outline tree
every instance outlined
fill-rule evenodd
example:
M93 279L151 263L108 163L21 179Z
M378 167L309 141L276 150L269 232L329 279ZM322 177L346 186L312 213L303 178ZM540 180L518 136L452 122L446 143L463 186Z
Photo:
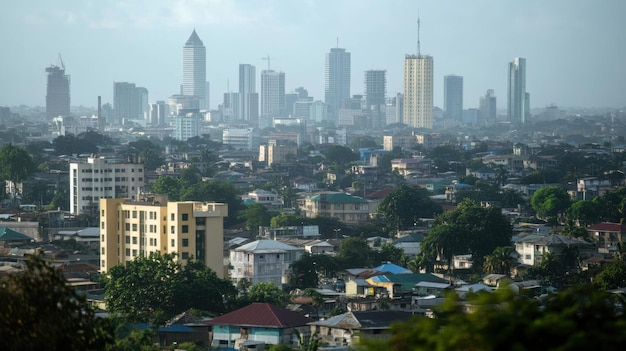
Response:
M593 202L598 203L602 209L601 221L620 223L624 223L624 219L626 218L626 187L621 187L616 190L594 198Z
M530 202L531 206L537 213L539 217L546 218L554 220L568 208L570 204L570 199L568 194L563 188L555 186L547 186L539 189L533 195Z
M600 221L602 210L597 202L582 200L573 203L567 210L567 219L570 220L570 219L583 228L588 226L592 224L599 223Z
M98 152L98 148L95 143L88 139L79 139L75 136L71 134L64 136L60 136L54 139L52 143L57 155L89 154L93 154Z
M251 286L248 290L247 298L249 302L257 302L270 303L279 306L283 307L287 305L288 298L284 291L273 283L269 282L260 282Z
M319 281L319 276L331 277L335 276L339 268L339 266L336 258L326 255L313 255L306 253L290 265L291 272L290 279L290 286L293 288L303 289L310 288L317 288Z
M105 300L110 312L120 314L127 320L134 322L148 322L158 326L176 314L191 308L195 308L214 313L223 313L228 309L224 302L230 299L234 300L237 291L228 281L218 278L215 273L199 261L189 261L184 267L175 260L175 255L167 254L151 253L149 257L140 257L132 261L128 262L126 266L119 265L110 269L105 280Z
M96 317L93 309L86 301L85 295L77 293L67 282L62 273L37 256L30 256L25 263L23 272L10 276L5 280L0 280L0 349L6 350L104 350L107 344L113 342L113 329L108 320Z
M232 183L223 181L213 180L208 181L202 181L194 186L190 186L184 189L181 196L181 201L210 201L228 204L229 216L225 220L225 225L232 225L237 223L237 214L244 206L238 191Z
M322 151L326 159L330 164L334 163L341 167L342 167L351 162L358 160L359 156L355 153L349 148L344 146L338 145L333 145Z
M0 178L11 181L13 184L13 196L15 199L15 189L17 184L29 178L35 170L36 167L32 160L31 156L24 149L14 146L10 143L6 143L0 149L0 169Z
M494 251L496 247L510 245L512 234L512 229L508 221L501 213L499 209L493 207L485 208L480 207L477 203L466 198L456 209L445 213L436 218L433 228L424 240L423 247L424 255L429 255L422 260L432 262L438 257L444 259L449 269L453 255L466 254L472 254L473 267L481 269L484 257Z
M510 275L512 267L515 265L516 261L512 255L514 251L513 246L503 246L495 248L493 252L485 257L483 267L484 273L495 274L504 274L508 276Z
M385 196L378 206L377 210L383 217L386 232L390 234L394 234L398 231L414 228L421 218L432 218L437 214L442 212L441 206L434 203L428 196L428 191L417 187L409 186L403 184Z
M340 245L339 251L337 256L341 262L340 265L342 268L357 267L374 267L376 253L370 248L364 239L356 237L350 237L343 240Z
M615 350L626 346L626 335L620 332L626 327L626 316L620 309L625 299L586 287L570 290L549 296L541 301L521 296L516 296L508 289L500 289L495 293L474 294L469 297L469 302L473 309L473 313L467 313L454 295L449 296L441 307L435 310L435 318L417 318L394 325L391 329L391 338L383 340L369 340L364 342L363 350L547 350Z
M264 205L255 203L253 204L248 204L239 216L239 220L245 220L246 225L246 229L250 230L254 234L258 234L259 226L268 226L275 212L269 211Z
M382 263L389 262L399 265L402 265L406 258L403 249L397 247L390 243L383 243L380 248L380 249L377 253L378 258L377 261Z
M176 201L180 200L181 186L180 182L176 178L168 176L160 176L152 186L151 190L153 194L158 194L167 195L170 201Z

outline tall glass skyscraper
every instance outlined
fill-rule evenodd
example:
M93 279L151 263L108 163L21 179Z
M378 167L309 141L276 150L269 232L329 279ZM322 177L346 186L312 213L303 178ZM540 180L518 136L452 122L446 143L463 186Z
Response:
M70 77L65 74L65 68L60 55L58 65L52 65L46 68L47 76L46 112L47 118L49 119L60 116L69 116L70 112Z
M446 75L444 78L444 111L447 118L454 119L458 121L462 121L463 115L463 77L455 75Z
M529 96L526 91L526 59L517 57L513 61L509 63L508 86L508 118L511 123L525 123L530 112L529 109Z
M263 70L261 74L261 110L259 126L262 127L267 127L271 126L272 119L276 117L286 117L285 86L285 74L282 72L278 72L271 70Z
M189 108L202 109L206 108L205 104L206 94L206 48L194 29L191 35L183 47L183 72L182 95L193 96L191 106L186 106L183 108Z
M328 117L331 120L337 122L338 118L338 110L342 108L343 100L350 98L351 70L351 54L342 48L332 48L330 52L326 54L325 67L325 102L327 107Z
M256 67L250 64L239 64L239 106L240 104L239 112L240 114L239 119L246 121L251 125L254 126L258 125L259 108L258 95L256 91Z

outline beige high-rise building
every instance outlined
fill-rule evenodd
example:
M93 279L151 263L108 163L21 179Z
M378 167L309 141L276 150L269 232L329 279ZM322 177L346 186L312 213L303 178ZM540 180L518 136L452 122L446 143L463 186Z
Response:
M415 128L422 128L433 129L433 72L434 68L432 55L406 55L404 63L404 104L403 123Z
M116 265L125 263L141 256L146 256L155 252L176 254L178 260L184 263L191 258L202 261L220 277L224 278L223 241L223 220L228 214L228 205L220 203L184 202L168 202L166 196L155 196L147 201L133 201L126 199L100 199L100 271L104 273Z

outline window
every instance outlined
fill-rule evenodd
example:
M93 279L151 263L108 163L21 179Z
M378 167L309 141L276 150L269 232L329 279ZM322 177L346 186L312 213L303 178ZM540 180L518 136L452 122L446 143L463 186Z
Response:
M188 247L189 245L189 239L182 239L182 246L184 247Z
M105 235L101 235L101 241L104 242L105 242Z
M175 239L171 239L171 247L175 247Z
M180 216L182 217L182 221L188 221L188 214L186 213L184 213Z
M101 263L102 267L105 267L105 260L102 260Z
M135 257L137 256L137 251L138 250L134 249L132 251L132 256Z
M130 236L125 236L125 242L126 244L130 244Z
M101 229L104 229L105 227L105 222L103 222L105 221L101 222Z
M103 209L101 212L101 216L104 217L105 213L105 212Z
M125 223L125 229L126 231L130 231L130 223Z
M182 228L182 233L188 233L189 231L188 225L183 225Z
M126 251L126 256L129 257L130 255L130 249L127 248Z
M182 256L181 254L182 259L189 259L189 253L187 252L182 252Z
M132 231L137 231L137 225L138 224L134 223L132 225Z
M103 246L101 249L101 254L104 255L105 253L105 249Z
M175 219L175 214L173 213L171 213L171 221L174 221Z
M138 237L134 236L132 238L132 244L136 245L137 243L137 238Z
M175 226L171 226L171 234L175 234Z

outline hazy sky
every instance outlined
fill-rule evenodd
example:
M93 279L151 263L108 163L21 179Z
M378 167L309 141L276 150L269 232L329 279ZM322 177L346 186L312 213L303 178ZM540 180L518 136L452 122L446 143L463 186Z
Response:
M464 76L464 108L476 107L480 96L488 89L495 89L499 108L506 108L507 63L517 56L527 58L527 90L531 93L531 107L542 107L552 104L571 107L626 107L626 0L533 0L515 1L493 0L424 1L408 0L273 0L92 0L28 0L10 2L0 12L0 106L45 105L46 67L56 63L60 52L71 80L71 105L96 106L98 94L107 102L112 102L113 81L127 81L148 88L150 101L163 100L178 92L182 77L182 48L194 27L207 48L207 79L211 84L211 108L217 108L230 80L230 91L237 91L238 64L249 63L257 66L257 76L268 63L260 58L270 55L272 68L285 72L287 93L302 85L317 99L323 100L324 55L337 41L352 54L352 94L362 94L364 70L387 69L387 91L390 96L402 91L404 54L416 52L416 20L419 12L421 20L421 52L435 57L435 105L443 106L443 75L455 74Z

